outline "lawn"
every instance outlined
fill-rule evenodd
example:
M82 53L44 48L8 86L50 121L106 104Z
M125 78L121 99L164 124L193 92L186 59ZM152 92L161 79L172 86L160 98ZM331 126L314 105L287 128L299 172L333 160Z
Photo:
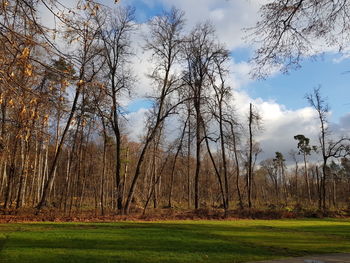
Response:
M346 220L330 220L269 220L205 221L130 222L104 223L30 223L0 224L0 262L126 262L189 262L193 263L198 262L239 262L326 253L343 252L350 252L350 223Z

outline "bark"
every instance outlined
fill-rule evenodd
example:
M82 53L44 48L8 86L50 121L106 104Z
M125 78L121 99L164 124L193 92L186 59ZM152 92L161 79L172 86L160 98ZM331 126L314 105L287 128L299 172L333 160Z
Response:
M231 127L231 131L233 143L233 148L235 157L236 175L236 188L238 196L239 205L240 209L242 209L244 208L243 203L241 192L239 184L240 172L240 167L238 157L237 145L236 141L236 137L235 133L233 129L233 125L234 124L230 123Z
M171 208L172 208L172 203L173 189L175 173L176 164L178 156L182 148L186 130L187 126L187 122L189 121L189 116L185 123L181 134L180 140L176 153L174 157L174 160L171 171L170 186L168 200L168 207Z
M307 165L306 158L306 154L304 151L303 155L304 163L304 169L306 184L307 190L307 194L309 202L311 203L311 196L310 183L308 170Z
M252 160L253 142L253 136L252 132L253 118L252 105L250 102L249 124L249 144L248 163L247 184L248 205L249 208L253 207L252 206L251 196L252 194Z
M200 199L199 192L199 178L201 167L201 151L202 135L201 126L202 128L201 107L200 94L198 94L196 99L197 101L195 105L196 115L196 162L195 173L194 182L195 186L194 197L194 203L195 209L199 209L199 203Z
M44 185L43 192L40 200L36 207L37 211L36 213L39 213L41 209L45 206L46 206L48 197L50 193L50 190L54 181L55 177L54 177L57 164L63 147L64 142L68 132L70 126L77 108L78 101L80 94L81 90L81 86L78 86L76 90L73 102L67 122L63 132L55 154L53 158L52 164L50 170L48 174L48 179ZM83 77L83 72L79 75Z
M205 131L205 140L208 152L209 155L214 168L215 173L218 180L220 190L222 198L223 206L225 210L225 215L227 211L227 207L225 194L222 181L220 174L220 173L215 162L215 160L212 154L210 149L208 137L207 136ZM209 188L211 188L210 186Z

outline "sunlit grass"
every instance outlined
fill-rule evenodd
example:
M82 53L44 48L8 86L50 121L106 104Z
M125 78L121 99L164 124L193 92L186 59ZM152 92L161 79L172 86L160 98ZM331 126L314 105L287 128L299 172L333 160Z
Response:
M182 221L146 222L90 223L52 223L0 224L0 262L192 262L240 262L313 254L341 252L350 252L350 223L345 220L239 220L235 221Z

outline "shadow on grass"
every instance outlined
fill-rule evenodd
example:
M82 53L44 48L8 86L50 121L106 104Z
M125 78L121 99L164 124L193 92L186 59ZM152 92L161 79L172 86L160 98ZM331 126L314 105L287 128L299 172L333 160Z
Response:
M3 250L3 262L240 262L281 257L323 253L350 252L350 224L341 224L337 225L327 224L319 226L317 222L299 226L268 223L250 223L213 221L215 222L186 222L154 223L130 223L80 224L50 224L46 223L26 224L16 224L0 228L0 232L13 231Z

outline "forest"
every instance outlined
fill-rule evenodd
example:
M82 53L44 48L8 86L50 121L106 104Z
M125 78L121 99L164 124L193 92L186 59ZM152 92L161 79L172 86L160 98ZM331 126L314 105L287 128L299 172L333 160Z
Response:
M58 1L44 0L0 0L0 211L4 214L30 213L39 214L49 210L66 215L90 212L96 215L158 213L159 209L185 211L214 210L226 215L231 211L248 210L319 211L323 213L330 210L345 214L350 210L350 136L337 137L330 128L329 105L320 88L305 87L305 104L313 108L318 120L318 141L312 144L308 134L294 134L295 148L287 152L278 152L263 161L259 156L263 150L259 144L258 135L264 132L264 117L252 102L243 119L237 116L232 90L227 80L231 73L229 63L232 54L217 37L215 27L209 22L204 21L191 28L187 26L184 12L174 7L150 19L145 25L147 34L142 34L135 18L135 9L115 2L113 8L90 0L79 1L75 7L67 7ZM135 69L135 44L150 56L150 68L147 77L152 85L152 91L147 98L150 106L143 121L143 135L137 141L129 137L128 131L138 127L131 127L125 102L133 98L134 86L142 85ZM289 28L297 7L286 15L285 28L266 36L264 49L259 49L254 59L259 67L252 75L263 78L271 69L263 69L269 63L288 63L295 68L303 54L293 52L282 61L280 52L287 52L283 35ZM265 27L273 27L274 16L281 17L278 13L269 13L274 6L266 6L266 18L254 29L261 33ZM297 31L290 42L299 43ZM46 22L43 13L52 18L52 23ZM277 9L283 13L290 10ZM310 32L318 27L309 27Z

